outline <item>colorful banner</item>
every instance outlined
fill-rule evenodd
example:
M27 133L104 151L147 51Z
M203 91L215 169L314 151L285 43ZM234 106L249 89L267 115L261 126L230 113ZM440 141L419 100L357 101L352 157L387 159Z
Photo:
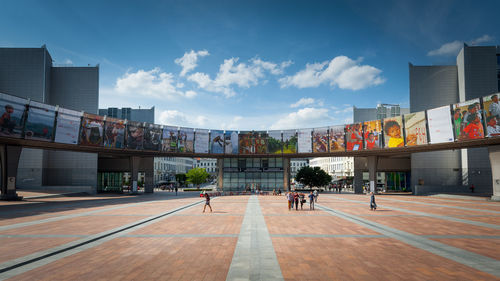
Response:
M278 131L269 131L268 134L268 141L267 139L268 147L268 153L271 154L281 154L282 152L282 144L283 144L281 131L277 130Z
M210 135L210 153L217 154L223 154L224 152L224 131L220 130L211 130Z
M209 131L204 129L196 129L195 134L195 153L209 153Z
M428 143L427 123L426 121L425 110L420 112L412 113L404 115L405 139L406 146L424 145Z
M254 136L255 152L257 154L267 154L268 136L266 131L256 131L258 132L254 132Z
M144 142L143 146L145 150L159 151L161 150L162 142L162 129L160 125L150 124L146 124L146 126L144 132Z
M169 152L177 152L178 142L178 127L170 126L165 126L163 130L162 145L162 151Z
M41 103L30 101L29 106L28 114L25 126L24 134L26 139L31 139L43 141L52 141L54 134L55 108L56 110L55 106L48 105Z
M363 131L364 145L364 149L370 150L374 149L381 148L383 147L382 136L382 125L380 120L371 120L373 121L368 121L363 123Z
M453 119L453 123L454 129L455 139L459 141L473 139L479 139L484 138L484 129L482 121L482 116L480 103L480 99L473 99L465 102L454 104L452 105Z
M104 124L103 117L98 115L84 113L81 124L80 142L78 143L81 145L97 146L101 146L103 142L103 136L104 130L103 132Z
M78 144L78 139L81 120L81 112L74 111L69 109L59 108L58 111L56 126L55 139L54 141L59 143L74 144L74 145Z
M297 153L297 148L298 140L296 130L286 130L282 132L283 146L283 154L293 154Z
M339 126L335 126L329 127L329 134L330 152L341 151L345 151L345 129L343 125L337 125Z
M345 125L346 141L346 150L349 151L355 151L363 149L362 125L362 124L363 123L357 123L353 124Z
M144 130L143 123L141 122L127 121L127 148L130 149L135 149L139 150L143 149L144 135Z
M398 116L394 117L388 118L383 119L384 133L384 137L385 147L387 148L404 147L403 127L402 116Z
M486 137L495 137L500 136L500 101L499 103L500 94L498 93L496 94L490 95L482 98L483 102L483 107L484 109L483 113L485 121L486 131Z
M124 120L113 118L107 117L105 123L104 146L108 148L125 148L125 125Z
M238 154L239 150L238 149L238 132L236 131L226 131L224 136L225 142L225 154Z
M310 129L302 129L298 130L298 152L301 153L311 153L312 151L312 143L311 134L312 130Z
M316 153L328 152L329 143L328 138L328 127L323 127L325 128L317 128L313 129L313 138L312 136L313 142L313 152Z
M239 154L253 154L255 153L254 140L254 136L252 131L240 131L238 138L239 140Z
M2 110L2 114L0 118L0 136L17 138L21 138L23 131L24 120L26 105L29 102L25 99L24 99L0 93L0 110Z
M190 128L180 128L179 131L178 144L178 148L179 152L188 153L193 153L194 151L194 129Z
M428 122L429 129L430 143L435 144L433 143L454 142L453 129L451 119L450 106L446 105L438 108L427 110L427 114Z

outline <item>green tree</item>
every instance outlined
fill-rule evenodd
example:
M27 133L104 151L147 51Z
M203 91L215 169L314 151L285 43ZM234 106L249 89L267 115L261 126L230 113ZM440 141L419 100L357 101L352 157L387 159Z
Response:
M198 186L200 184L206 182L207 178L210 176L208 172L203 168L194 168L190 170L189 170L187 174L186 173L187 181L188 182L189 182Z
M296 180L301 183L310 188L324 186L330 183L332 179L332 177L319 167L305 166L298 170L296 177Z
M180 174L176 174L175 177L177 182L182 185L186 182L187 178L186 174L184 173L178 173Z

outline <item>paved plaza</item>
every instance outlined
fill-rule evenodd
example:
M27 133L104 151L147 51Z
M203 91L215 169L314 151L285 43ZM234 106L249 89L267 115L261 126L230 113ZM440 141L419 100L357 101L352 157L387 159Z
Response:
M27 200L20 202L0 202L0 280L444 280L500 280L500 203L480 198L452 196L421 197L394 195L381 195L376 197L379 208L375 211L369 211L369 196L348 194L320 194L315 210L310 212L308 203L304 204L304 210L288 210L285 196L225 196L212 198L213 212L202 213L204 201L195 194L158 192L150 195L42 196L36 193L26 193Z

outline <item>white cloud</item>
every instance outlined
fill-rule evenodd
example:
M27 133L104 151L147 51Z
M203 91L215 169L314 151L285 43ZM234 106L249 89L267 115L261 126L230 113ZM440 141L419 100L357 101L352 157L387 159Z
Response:
M175 59L175 63L181 66L182 66L182 70L180 74L181 77L185 76L186 74L197 67L197 62L199 57L209 56L209 52L205 50L195 52L195 51L192 50L188 53L187 51L183 56L183 57Z
M67 58L64 62L64 64L70 65L74 65L73 64L72 60L68 59Z
M271 125L270 129L284 129L305 128L309 128L317 126L322 126L329 123L333 119L328 116L328 110L324 108L316 108L308 107L299 110L295 112L290 113L277 121Z
M179 126L183 126L196 128L200 128L200 127L204 128L208 126L209 119L202 115L195 116L188 114L175 110L168 110L160 112L159 119L160 124L164 125Z
M180 85L175 83L173 74L163 72L157 67L149 71L142 70L132 73L127 72L121 77L117 79L114 90L118 93L126 95L139 95L157 98L175 99L180 97L193 98L197 94L193 91L182 92L178 89Z
M315 103L315 99L311 98L301 98L300 100L295 103L290 105L291 108L295 108L308 105L310 104L314 104Z
M294 86L298 88L306 88L317 87L323 84L328 84L331 86L336 86L342 89L357 90L384 83L385 79L380 75L382 71L372 66L366 65L360 65L361 58L356 61L344 56L338 56L328 62L328 61L320 63L307 64L305 68L292 76L287 76L279 79L282 88L287 87Z
M470 44L474 46L477 45L484 43L490 42L494 40L495 39L491 36L486 34L478 38L471 40Z
M457 40L452 42L446 43L439 48L438 49L429 51L427 55L430 56L452 56L457 55L463 46L463 42Z

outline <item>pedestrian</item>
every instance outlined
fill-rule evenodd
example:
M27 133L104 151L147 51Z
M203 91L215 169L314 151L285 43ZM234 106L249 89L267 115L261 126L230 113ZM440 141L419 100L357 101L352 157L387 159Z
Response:
M291 210L292 206L292 200L293 200L292 196L290 192L289 192L284 196L286 196L288 203L288 207L289 211Z
M375 197L373 192L370 192L370 210L376 210L377 206L375 202Z
M309 199L310 206L310 210L314 210L314 197L315 199L313 192L311 191L312 192L308 195Z
M300 203L301 209L302 211L303 209L303 205L305 202L305 195L304 193L300 193L299 196Z
M178 192L178 188L179 187L175 186L175 191L177 197Z
M298 210L299 200L299 196L297 192L295 192L294 195L294 201L296 210Z
M316 190L314 190L314 198L316 203L317 203L318 195L318 191Z
M471 193L475 193L474 192L475 187L473 183L470 187Z
M295 208L294 207L294 196L293 192L290 192L289 194L291 202L291 209Z
M212 209L210 203L210 197L208 193L204 193L206 194L204 195L206 200L203 210L203 214L205 211L207 205L210 209L210 212L212 212Z
M281 196L281 189L278 189L278 195Z

